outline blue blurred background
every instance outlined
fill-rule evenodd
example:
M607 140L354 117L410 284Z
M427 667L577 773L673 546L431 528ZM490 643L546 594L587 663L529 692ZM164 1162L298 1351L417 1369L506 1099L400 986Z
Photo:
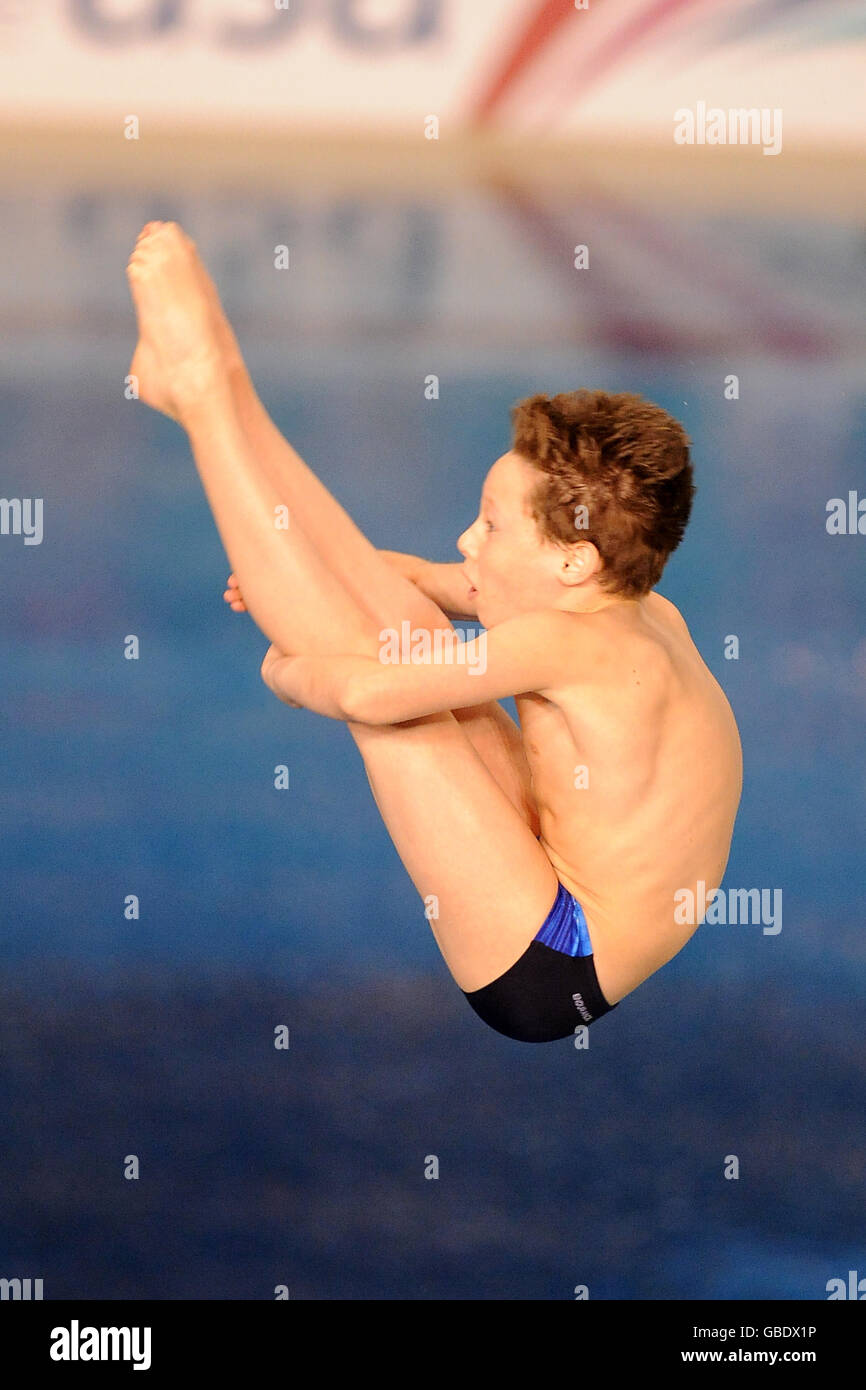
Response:
M0 397L3 496L44 498L44 541L0 536L3 748L0 814L3 943L0 1200L0 1277L43 1277L46 1298L271 1299L278 1284L308 1299L571 1299L578 1284L600 1299L820 1299L829 1279L866 1271L863 860L866 778L866 539L826 531L828 500L864 492L864 230L843 164L809 163L822 192L755 197L714 185L706 161L696 182L608 175L608 162L543 178L506 160L430 180L403 154L401 180L345 163L284 167L274 153L224 166L208 146L139 172L91 156L74 161L59 144L20 162L19 184L2 195L4 340ZM178 219L201 246L273 419L377 545L447 560L476 509L484 473L509 443L508 408L524 395L593 386L640 392L680 417L692 438L699 495L690 527L659 588L678 605L739 719L746 781L725 885L782 890L782 930L704 925L682 953L590 1033L590 1047L519 1045L483 1028L452 982L377 812L355 747L343 726L276 703L258 679L265 640L221 601L228 566L181 430L122 394L135 336L123 269L137 231L148 218ZM592 272L572 269L574 244L592 246ZM291 245L291 270L275 274L272 248ZM123 1180L126 1154L140 1156L141 1179ZM290 789L274 790L275 765L289 766ZM725 1156L739 1156L740 1180L724 1180ZM140 897L140 919L125 920L125 895ZM440 376L440 399L424 399L427 374ZM127 635L139 637L140 659L123 659ZM277 1025L290 1028L290 1049L274 1050ZM727 374L739 376L739 400L724 399ZM439 1181L424 1179L426 1156L439 1157Z

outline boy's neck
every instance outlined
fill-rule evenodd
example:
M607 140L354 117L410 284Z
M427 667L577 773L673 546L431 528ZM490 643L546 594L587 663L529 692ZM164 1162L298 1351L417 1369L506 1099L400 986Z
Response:
M626 598L597 592L593 593L582 593L578 591L572 591L565 599L555 605L563 611L586 614L599 612L605 609L617 607L626 610L636 610L642 601L642 598Z

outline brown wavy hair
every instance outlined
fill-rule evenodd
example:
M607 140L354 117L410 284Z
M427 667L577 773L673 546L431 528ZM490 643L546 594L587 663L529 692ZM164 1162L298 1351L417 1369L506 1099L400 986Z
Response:
M604 564L598 576L601 587L624 598L636 598L648 593L659 580L668 557L680 543L689 518L695 492L689 440L682 426L667 411L635 394L583 389L551 396L535 394L512 407L513 450L542 474L530 497L530 511L545 539L566 545L589 539L596 547ZM576 521L576 507L586 506L589 524L581 529Z

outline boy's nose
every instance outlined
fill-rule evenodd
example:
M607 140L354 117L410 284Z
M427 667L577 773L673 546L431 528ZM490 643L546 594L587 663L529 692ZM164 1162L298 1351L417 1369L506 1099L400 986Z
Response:
M472 523L461 535L456 543L456 547L464 558L473 558L474 540L476 533L476 523Z

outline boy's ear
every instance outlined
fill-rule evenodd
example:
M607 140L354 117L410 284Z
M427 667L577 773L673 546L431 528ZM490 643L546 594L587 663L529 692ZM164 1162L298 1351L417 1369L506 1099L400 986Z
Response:
M602 568L602 562L599 552L591 541L581 541L568 548L563 556L558 571L559 580L568 587L584 583Z

